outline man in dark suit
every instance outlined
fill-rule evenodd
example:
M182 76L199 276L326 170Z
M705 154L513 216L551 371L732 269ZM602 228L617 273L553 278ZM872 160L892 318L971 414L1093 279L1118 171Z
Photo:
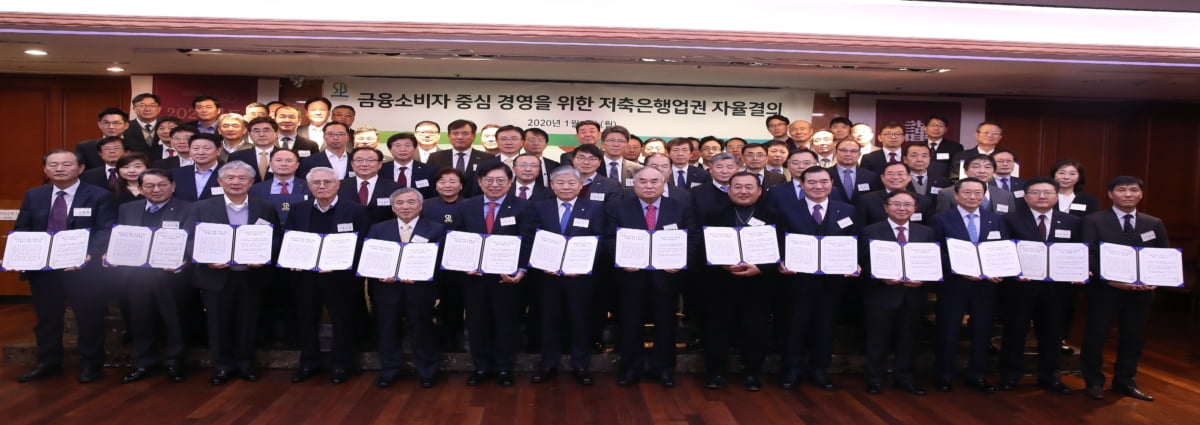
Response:
M198 132L194 127L180 125L170 131L170 136L168 140L163 141L163 143L169 144L176 154L156 162L155 167L170 171L177 168L194 164L194 161L190 157L190 141L192 136Z
M649 167L654 167L667 176L671 176L672 167L670 161L666 155L659 153L652 153L651 155L644 158L643 165ZM693 205L694 203L691 193L687 188L675 186L669 183L664 188L663 197L673 197L686 205ZM632 189L628 189L622 196L636 196L636 194Z
M998 124L986 121L978 125L975 135L977 143L976 147L970 149L966 149L952 156L951 162L949 165L949 179L953 182L966 175L970 175L965 168L970 157L977 155L985 155L989 156L993 154L1002 138L1002 131Z
M198 128L198 132L210 134L218 134L219 130L218 125L218 119L223 113L218 99L207 95L202 95L194 98L192 104L197 120L191 121L184 124Z
M270 277L269 269L262 264L200 264L195 266L192 284L202 290L202 300L206 311L209 342L214 372L210 382L214 386L223 385L237 375L250 382L258 381L254 360L257 335L261 288ZM270 202L247 196L253 181L253 168L242 162L236 161L225 165L218 171L222 194L195 202L186 223L212 223L236 225L269 224L275 229L271 256L272 262L276 258L282 233L276 210Z
M1012 193L1018 198L1023 197L1026 181L1019 177L1012 175L1018 163L1015 152L1005 147L998 147L993 151L992 156L996 163L996 169L993 181L996 186Z
M535 156L531 154L520 154L513 161L514 176L515 180L508 194L532 201L538 201L554 198L554 193L547 187L542 185L540 177L541 173L540 167L542 162Z
M1089 244L1092 259L1091 264L1095 280L1088 284L1088 309L1081 359L1086 388L1083 393L1092 399L1102 399L1104 381L1102 352L1112 323L1118 322L1119 339L1112 388L1126 396L1152 402L1153 397L1140 390L1134 379L1144 343L1146 321L1155 286L1129 284L1109 281L1100 278L1099 246L1101 242L1137 247L1170 248L1169 238L1162 221L1155 217L1139 212L1137 208L1144 195L1144 182L1136 177L1118 176L1108 183L1108 197L1114 203L1111 209L1098 211L1083 218L1083 241Z
M82 157L84 169L90 169L102 167L105 163L100 156L97 144L102 140L109 137L123 137L124 133L128 127L128 115L116 108L109 108L102 111L98 114L98 125L101 132L101 137L96 139L90 139L77 143L75 149L76 153Z
M885 207L885 199L891 192L905 191L911 182L910 170L907 165L901 162L887 163L881 171L881 178L884 186L883 190L873 191L860 195L855 203L855 208L858 214L857 222L861 225L868 225L887 220L888 216ZM917 209L911 213L908 219L915 222L925 224L927 219L932 219L934 212L934 200L928 197L916 194Z
M389 137L386 145L393 159L382 164L379 174L381 179L395 182L397 187L413 188L420 192L424 198L431 198L437 195L436 191L434 175L437 170L433 166L422 163L414 159L417 149L417 137L411 133L398 133Z
M185 260L178 268L164 270L132 267L123 271L131 313L131 328L135 369L121 379L121 383L132 383L158 372L159 368L165 366L168 379L177 383L185 381L184 364L186 357L186 339L183 316L186 285L192 268ZM146 199L129 202L119 206L116 224L155 228L180 229L191 209L191 203L173 198L174 184L169 173L161 169L148 169L139 178L139 184ZM159 338L159 328L165 331L166 339ZM164 352L161 356L158 347L161 343Z
M541 340L541 363L529 381L539 383L551 379L557 374L562 354L564 327L569 338L570 364L575 380L582 385L592 385L594 381L590 373L591 344L593 340L592 313L597 277L595 272L583 275L566 274L548 270L537 274ZM528 218L533 220L535 229L571 237L604 237L606 213L603 204L578 197L581 186L579 173L574 167L566 166L556 169L551 175L551 183L554 193L552 198L534 202ZM593 264L604 264L603 260L596 260Z
M890 122L883 125L879 131L878 138L882 146L880 150L874 151L862 156L861 163L861 167L872 171L876 173L882 174L884 168L887 164L897 162L902 162L904 157L903 150L903 146L905 139L904 128L901 124L894 122Z
M996 186L994 178L994 171L996 167L995 159L989 155L976 154L967 156L964 160L964 169L967 176L989 183L981 205L982 209L1001 215L1006 214L1015 209L1017 205L1016 199L1012 193ZM941 212L954 209L958 198L954 196L938 196L936 211Z
M549 137L545 131L539 128L526 128L524 134L524 152L537 156L541 161L542 183L548 187L550 186L550 181L549 176L552 171L562 165L558 162L547 158L543 153L548 144Z
M306 175L309 170L318 167L326 167L334 169L339 178L345 178L353 175L349 152L350 148L348 144L353 136L352 132L345 124L338 122L331 122L325 125L325 143L323 149L306 158L302 156L299 174Z
M817 387L827 390L835 389L826 372L831 362L835 322L845 289L849 276L799 274L794 271L782 270L785 301L791 314L787 319L787 333L781 385L786 389L794 388L801 377L807 375ZM802 171L799 177L803 185L804 199L781 204L783 217L780 223L780 232L822 236L856 236L855 209L849 204L831 199L829 195L834 189L833 169L815 166Z
M343 201L356 203L367 208L368 218L372 224L389 219L392 215L389 195L398 187L394 182L379 177L383 155L379 151L368 147L360 147L353 150L350 155L354 176L343 179L338 194Z
M669 178L669 185L686 189L690 189L706 183L712 179L709 173L697 166L692 166L689 161L693 151L691 142L686 138L674 138L667 143L667 156L670 161L671 168L667 174Z
M279 140L277 145L281 148L296 151L302 160L315 155L320 151L320 146L315 142L300 134L298 130L300 122L300 115L299 110L291 106L282 106L276 110L274 118L278 128L277 136Z
M281 222L286 222L292 208L307 205L312 195L304 178L295 175L300 162L296 151L278 148L271 156L271 165L272 175L265 181L254 184L249 191L250 197L266 200L274 205ZM262 298L261 331L269 342L289 347L298 345L298 335L295 303L278 301L294 299L292 279L292 271L274 267L270 273L272 277L262 286Z
M603 163L597 172L624 187L632 187L632 175L643 166L635 161L624 159L623 154L625 147L629 143L630 133L624 126L614 125L607 128L601 133L602 147L604 152Z
M801 149L790 154L786 163L791 180L783 184L779 184L774 187L767 188L766 198L769 205L776 210L782 210L781 205L803 199L803 183L799 177L803 171L810 167L819 165L816 152L806 149ZM849 203L845 198L845 194L840 191L831 191L828 196L833 200Z
M279 149L276 145L276 134L278 126L272 119L265 117L257 117L250 121L247 126L253 147L249 149L245 149L230 153L228 157L230 161L238 160L246 163L255 169L255 183L269 180L271 176L270 164L272 152Z
M173 197L189 202L216 197L223 195L223 188L219 185L218 170L220 166L218 159L220 136L207 133L195 133L189 143L189 156L194 161L193 165L171 169L172 178L176 183Z
M1036 330L1038 359L1037 376L1038 386L1069 396L1073 391L1060 383L1059 374L1061 343L1065 334L1068 306L1075 302L1071 285L1084 282L1032 282L1025 279L1007 279L999 288L1001 317L1004 324L1000 364L1001 390L1013 390L1025 372L1024 364L1025 340L1032 320ZM1015 240L1050 242L1080 242L1082 238L1080 221L1076 216L1053 209L1057 201L1058 185L1052 179L1042 177L1029 180L1024 198L1027 206L1004 216L1005 225Z
M903 148L903 162L909 166L911 180L908 186L907 190L919 195L925 195L936 201L936 197L941 190L951 185L948 179L943 176L946 167L943 163L931 162L931 152L928 145L920 143L914 143ZM940 166L940 170L935 168Z
M123 135L127 148L131 151L145 153L153 161L161 160L163 146L155 132L161 110L161 101L157 95L150 93L141 93L133 98L131 110L136 118L128 123L130 124Z
M277 149L271 155L270 167L272 172L269 178L252 186L249 193L253 197L270 201L275 205L281 221L286 221L291 208L309 200L312 195L304 178L296 175L299 164L299 158L294 151L283 149Z
M104 316L107 310L108 287L92 278L100 266L100 258L106 248L108 235L116 216L111 193L94 186L81 184L79 176L83 169L79 155L65 150L54 150L43 157L43 171L50 184L36 187L25 192L13 231L52 232L79 229L90 229L88 259L85 264L60 270L30 271L23 274L29 280L36 321L37 365L29 372L18 377L18 382L29 382L62 373L64 310L69 300L74 312L78 330L78 348L82 357L79 383L90 383L99 379L106 355L104 347L105 329Z
M435 385L439 366L439 360L433 320L434 306L438 297L438 288L445 273L435 272L434 279L429 281L418 281L386 279L368 279L375 314L378 333L378 352L381 369L376 383L379 388L389 387L397 380L404 363L401 339L403 325L406 321L411 329L409 342L412 352L412 361L422 388L430 388ZM399 242L403 244L420 243L442 244L446 231L440 222L420 218L422 207L422 196L413 188L398 188L390 195L391 207L396 219L384 221L371 226L366 238Z
M786 181L783 174L766 170L767 149L764 145L755 143L746 145L742 151L742 159L745 165L744 170L758 176L763 187L770 188Z
M957 163L952 161L955 156L964 150L963 145L956 141L945 138L951 123L948 118L939 114L932 114L924 120L924 130L928 139L923 143L929 147L933 163L939 166L930 165L930 173L934 176L948 180L951 167L957 169ZM953 162L954 166L950 167Z
M620 198L622 193L622 184L606 177L598 173L603 156L602 150L594 145L582 145L572 152L573 166L580 172L582 185L580 196L586 199L599 202L609 202Z
M336 384L344 383L356 368L355 350L354 305L363 303L361 291L354 288L363 286L361 279L356 279L353 269L327 271L293 270L292 281L298 313L299 338L301 351L299 366L292 378L293 383L305 381L321 368L321 351L318 328L322 315L322 307L328 311L332 326L331 363L331 383ZM319 167L310 171L306 182L314 200L298 204L289 214L283 229L321 234L350 233L365 234L369 227L366 211L363 206L339 196L339 182L332 169ZM377 152L373 148L359 148Z
M970 351L965 376L967 385L985 393L993 393L996 387L986 380L988 369L988 353L993 325L998 278L983 279L973 276L958 275L951 272L948 254L943 248L943 266L946 280L938 292L937 313L935 328L935 365L940 391L947 392L952 391L952 381L957 372L957 358L959 335L964 315L970 314ZM957 199L955 208L936 214L931 223L939 239L957 239L974 243L987 240L1009 239L1009 235L1000 216L981 207L987 187L984 181L971 177L957 181L954 187L954 195Z
M575 126L577 145L576 149L586 145L591 145L595 146L601 138L601 127L598 122L591 120L583 120L576 123ZM559 163L565 165L570 164L574 164L574 149L573 151L565 152L560 156ZM603 154L597 157L602 158ZM600 175L605 175L602 171Z
M913 395L924 395L926 391L917 385L914 378L916 334L927 295L923 282L910 280L885 280L872 278L866 281L862 289L865 316L864 321L866 332L866 369L867 393L878 394L882 392L887 372L887 353L894 345L893 386ZM869 277L871 266L869 244L870 240L876 240L906 243L913 242L935 242L936 235L932 228L915 223L910 220L918 205L917 196L910 192L901 190L887 193L883 201L887 219L866 226L859 241L859 253L864 275Z
M119 171L116 166L117 161L127 152L123 140L119 137L114 136L101 139L94 145L102 162L101 166L84 171L80 176L80 180L84 182L107 190L114 185L120 180Z
M455 168L465 176L464 191L474 179L474 172L479 164L491 157L487 153L479 150L473 149L472 145L476 136L477 126L473 121L460 119L452 122L448 125L448 137L453 149L434 152L430 154L427 163L436 169L447 168ZM474 195L468 192L463 195L468 196Z
M859 194L882 189L882 185L878 174L874 172L858 166L858 159L861 154L857 142L853 140L846 140L836 143L836 152L835 157L837 161L836 165L830 168L833 175L834 190L842 193L849 202L854 202Z
M642 335L648 309L654 326L653 347L649 369L664 387L673 387L675 383L676 350L675 345L675 315L680 289L684 282L679 269L651 270L625 268L616 272L620 307L618 316L621 331L619 372L618 385L628 386L636 383L642 371L646 356ZM649 230L686 230L690 239L689 248L695 248L699 230L691 208L673 199L661 197L667 178L656 169L645 167L634 175L636 197L624 198L607 205L606 252L615 252L617 228Z

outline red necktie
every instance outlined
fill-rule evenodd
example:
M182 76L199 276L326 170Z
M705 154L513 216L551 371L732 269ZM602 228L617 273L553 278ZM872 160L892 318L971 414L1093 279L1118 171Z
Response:
M365 206L368 205L369 189L368 191L369 182L364 181L361 185L358 193L360 204Z
M176 153L174 149L172 148L167 148L168 158L173 157L175 157Z
M290 194L288 187L288 182L279 182L280 186L281 186L280 190L280 194L286 195Z
M528 199L527 188L528 187L522 186L519 189L519 193L518 195L520 199Z
M110 186L116 183L117 177L117 169L115 168L111 168L109 169L108 170L108 176L107 181Z
M67 218L68 206L65 197L68 192L60 190L57 193L48 218L46 231L51 232L55 232L65 230L67 226Z
M889 160L890 163L898 162L897 160L896 153L894 152L890 152L889 155L890 159Z
M655 212L657 208L653 205L649 205L646 207L646 211L645 218L648 231L649 230L654 230L656 227L656 214Z
M489 235L492 233L494 226L496 211L498 204L495 202L488 202L488 209L485 218L486 231Z
M1045 220L1046 220L1046 216L1044 214L1040 215L1039 214L1038 227L1039 234L1043 237L1043 241L1048 240L1047 228Z
M905 226L897 226L896 229L897 230L896 241L899 243L907 243L907 238L905 234Z
M399 172L396 177L396 183L401 187L408 187L407 178L405 174L407 167L402 166L399 168Z

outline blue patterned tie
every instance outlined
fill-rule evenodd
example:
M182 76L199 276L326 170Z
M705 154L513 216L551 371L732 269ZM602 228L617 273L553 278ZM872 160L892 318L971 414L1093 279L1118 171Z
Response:
M849 199L853 197L854 187L854 177L851 170L847 169L843 171L843 187L847 197Z

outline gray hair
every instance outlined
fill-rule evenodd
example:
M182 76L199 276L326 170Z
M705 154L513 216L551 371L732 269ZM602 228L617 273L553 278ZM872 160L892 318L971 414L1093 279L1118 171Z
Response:
M652 170L665 180L667 177L662 171L656 168L652 167L642 167L635 172L634 175L635 178L644 172L648 170Z
M399 196L410 193L416 193L420 198L421 196L419 191L413 188L408 187L396 188L389 196L389 199L394 202Z
M723 152L717 154L713 156L708 160L708 164L712 164L722 160L729 160L737 162L737 158L732 154L727 152Z
M336 171L329 167L314 167L307 172L305 176L305 181L311 180L315 172L327 172L333 175L335 180L338 180L337 177Z
M221 166L218 170L218 178L223 178L230 172L236 170L243 170L253 177L256 173L254 168L245 162L239 160L235 160Z
M557 177L566 174L573 176L577 179L581 179L581 175L579 171L572 166L568 165L563 165L556 168L551 172L549 176L550 180L553 180Z

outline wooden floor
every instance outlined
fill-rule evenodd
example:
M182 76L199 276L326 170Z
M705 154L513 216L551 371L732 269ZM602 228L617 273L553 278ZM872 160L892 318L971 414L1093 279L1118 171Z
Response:
M1026 387L1014 392L986 395L961 387L949 395L933 391L923 398L888 389L881 395L866 394L861 376L841 375L833 377L840 389L830 393L806 386L790 391L780 390L772 378L763 392L752 393L742 390L735 376L726 390L704 390L701 375L681 375L676 389L666 389L651 381L634 388L617 387L613 374L600 374L594 387L580 387L565 376L555 382L533 385L521 374L515 387L501 389L493 381L478 387L466 387L462 373L445 376L434 389L421 389L411 377L386 390L374 387L375 373L352 378L348 383L335 387L323 375L302 384L290 384L290 370L264 370L258 383L237 381L218 388L208 385L208 370L194 370L184 384L172 384L160 376L125 386L118 382L125 369L106 369L102 381L88 385L76 384L77 369L68 369L65 375L37 383L17 384L14 379L27 369L0 366L0 423L8 425L35 424L399 424L933 424L958 425L981 424L1200 424L1200 341L1192 318L1178 306L1156 314L1151 323L1152 331L1137 380L1142 388L1159 400L1148 404L1109 393L1104 401L1094 401L1081 395L1063 396L1038 390L1026 378ZM32 311L29 305L0 303L0 343L29 337L32 332ZM1082 378L1067 375L1063 380L1069 387L1082 388ZM932 380L925 376L920 381L931 391Z

